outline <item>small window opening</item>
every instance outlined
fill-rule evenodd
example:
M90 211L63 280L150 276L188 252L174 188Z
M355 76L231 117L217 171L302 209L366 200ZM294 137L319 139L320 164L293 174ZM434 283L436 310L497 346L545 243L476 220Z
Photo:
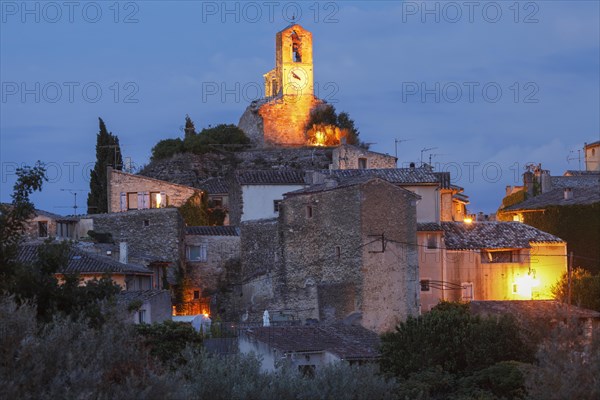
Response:
M48 237L48 222L46 221L38 221L38 235L41 239L42 238Z

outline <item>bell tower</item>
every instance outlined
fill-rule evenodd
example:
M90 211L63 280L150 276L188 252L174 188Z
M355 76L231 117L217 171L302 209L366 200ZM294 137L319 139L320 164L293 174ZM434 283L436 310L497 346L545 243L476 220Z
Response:
M310 146L315 145L308 137L307 130L312 110L325 104L322 100L315 97L314 92L312 34L301 26L297 24L291 24L276 34L275 68L263 75L265 84L265 98L253 101L240 118L238 125L255 144L262 147L281 146Z
M265 91L266 97L272 97L280 95L287 96L313 96L314 92L313 67L312 40L312 34L296 23L287 27L276 34L276 64L275 68L264 75L265 81Z

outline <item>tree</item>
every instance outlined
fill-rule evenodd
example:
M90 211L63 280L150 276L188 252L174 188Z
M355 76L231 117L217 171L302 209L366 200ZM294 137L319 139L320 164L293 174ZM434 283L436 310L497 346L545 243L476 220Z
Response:
M201 226L208 225L208 194L206 193L196 192L186 200L184 204L179 207L179 211L183 218L186 225L189 226Z
M169 158L178 153L182 153L185 151L184 146L184 142L179 138L174 139L167 139L159 141L152 149L152 153L151 158L152 161Z
M33 215L35 208L28 197L35 191L41 191L43 182L47 181L45 165L38 161L34 167L25 166L16 170L17 179L13 187L12 202L10 205L0 204L0 288L9 281L14 274L14 262L27 220Z
M395 332L382 335L382 350L381 369L387 374L401 378L416 391L412 396L417 397L415 393L427 392L434 398L448 398L448 391L455 390L464 387L479 391L489 375L496 370L512 370L512 366L499 364L506 361L528 362L533 360L534 349L523 342L515 320L509 317L491 318L481 318L470 313L468 304L442 302L430 312L416 318L411 317L397 327ZM518 371L513 371L515 376L504 386L493 390L518 393L524 382ZM445 397L436 397L432 395L446 393ZM462 380L468 377L473 379ZM461 386L455 383L462 382Z
M185 122L185 129L184 127L185 136L184 136L187 140L187 138L195 136L197 134L194 123L193 122L190 117L186 113Z
M91 214L108 213L107 182L107 175L106 170L108 166L112 166L114 169L121 170L123 165L121 152L118 137L107 131L104 121L99 117L99 133L97 134L96 155L96 162L94 168L90 174L90 191L87 202L88 208L87 212Z
M331 132L336 132L335 134L331 133L326 134L329 136L335 136L339 135L336 130L332 130L333 127L338 128L341 133L340 137L345 137L346 143L363 147L367 149L368 145L359 141L359 132L354 123L347 112L337 113L334 106L327 104L316 107L311 111L309 120L305 127L306 135L310 138L314 131ZM338 143L340 138L334 137L326 141L325 145L333 145L332 140Z
M214 151L214 146L218 145L233 151L239 150L240 145L248 145L250 140L243 131L236 126L231 124L219 124L218 126L203 129L199 134L188 137L184 140L184 145L185 151L197 154L201 154Z
M582 268L576 268L572 271L571 282L571 304L584 308L600 311L600 274L594 275ZM568 303L568 274L564 273L558 283L552 287L553 294L556 299L564 303Z

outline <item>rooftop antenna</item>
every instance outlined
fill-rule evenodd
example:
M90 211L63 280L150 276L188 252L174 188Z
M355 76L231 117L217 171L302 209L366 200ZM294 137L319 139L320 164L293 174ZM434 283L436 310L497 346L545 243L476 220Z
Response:
M114 149L114 161L113 168L117 169L117 149L119 149L119 145L115 144L111 145L102 145L97 147L104 148L110 148ZM120 150L119 151L120 153Z
M430 153L429 156L429 165L432 166L432 158L434 157L441 156L445 156L450 154L436 153Z
M424 148L421 150L421 154L420 161L421 166L423 166L423 154L426 152L437 149L437 147L433 147L431 148Z
M567 161L568 163L573 160L578 160L578 170L581 171L581 150L579 149L575 151L577 151L577 157L573 156L572 157L568 156L567 157ZM571 153L575 153L574 149L569 152Z
M77 205L77 192L87 192L87 190L77 189L67 189L61 188L60 191L66 191L71 193L74 197L74 204L72 207L74 211L74 215L79 215L77 214L77 210L79 207ZM62 208L64 207L59 207Z
M394 138L395 146L395 157L398 158L398 154L397 147L398 143L400 143L412 140L414 139L400 139L396 138L395 140Z

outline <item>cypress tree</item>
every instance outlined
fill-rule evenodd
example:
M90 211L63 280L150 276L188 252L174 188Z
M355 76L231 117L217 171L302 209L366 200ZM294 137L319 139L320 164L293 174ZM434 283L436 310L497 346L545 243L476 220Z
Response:
M107 166L111 166L115 169L122 170L123 165L121 152L118 137L107 131L104 121L99 117L99 133L97 134L96 155L96 163L94 168L90 174L90 191L87 202L89 214L108 213L107 182L107 174L106 172Z

